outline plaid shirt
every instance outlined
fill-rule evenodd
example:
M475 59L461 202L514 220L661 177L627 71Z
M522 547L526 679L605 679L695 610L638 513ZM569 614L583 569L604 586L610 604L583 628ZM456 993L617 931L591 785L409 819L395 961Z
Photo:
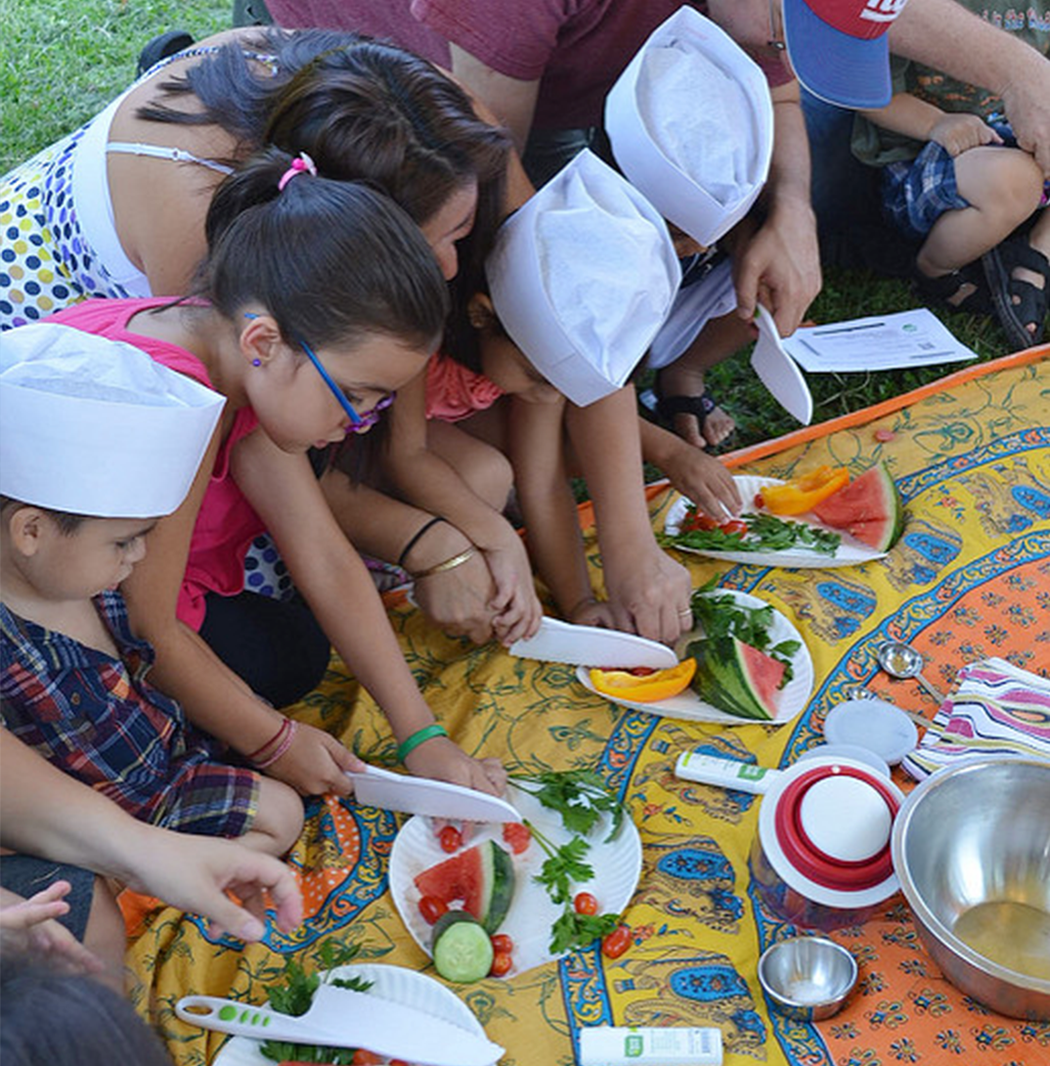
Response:
M145 677L155 658L152 646L131 634L125 603L120 592L104 591L93 601L121 653L119 659L17 616L0 602L0 706L3 726L57 767L102 792L140 820L184 830L221 835L241 835L254 817L258 788L254 771L216 762L223 747L189 726L179 704L151 686Z

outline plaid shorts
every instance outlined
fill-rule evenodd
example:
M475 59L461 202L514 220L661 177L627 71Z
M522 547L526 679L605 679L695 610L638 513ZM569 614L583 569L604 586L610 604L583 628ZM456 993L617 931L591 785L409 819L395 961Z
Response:
M913 161L892 163L883 168L881 192L884 217L905 235L915 239L924 239L939 217L947 211L970 207L969 202L959 195L956 182L954 159L940 144L930 141Z

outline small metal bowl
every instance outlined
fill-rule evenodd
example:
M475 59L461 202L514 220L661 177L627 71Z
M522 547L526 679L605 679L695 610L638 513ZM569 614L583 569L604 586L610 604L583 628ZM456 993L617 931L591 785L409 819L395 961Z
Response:
M775 943L763 952L758 963L758 980L771 1006L784 1016L807 1022L820 1020L833 1016L842 1008L857 982L858 966L848 950L828 938L800 936Z

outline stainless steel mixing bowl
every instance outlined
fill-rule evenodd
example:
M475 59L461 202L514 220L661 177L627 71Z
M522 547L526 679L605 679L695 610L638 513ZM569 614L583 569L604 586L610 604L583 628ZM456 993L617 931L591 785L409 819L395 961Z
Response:
M786 1016L803 1021L814 1021L829 1018L841 1009L857 981L858 969L856 962L848 950L830 939L804 935L780 941L767 948L760 957L757 971L760 984L772 1007Z
M911 792L895 821L891 844L894 867L926 948L951 984L993 1009L1009 1016L1041 1020L1050 1019L1050 763L1031 757L969 757L930 776Z

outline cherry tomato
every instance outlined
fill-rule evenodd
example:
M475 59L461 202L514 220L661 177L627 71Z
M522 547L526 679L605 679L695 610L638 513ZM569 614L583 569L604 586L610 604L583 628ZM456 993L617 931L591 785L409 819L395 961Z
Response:
M614 959L622 956L631 943L632 931L628 925L621 923L615 930L602 939L602 952L607 958Z
M448 908L447 904L438 897L430 895L426 895L419 900L418 907L421 914L425 921L430 925L435 924L441 916L447 912Z
M507 934L500 933L492 936L491 941L495 953L499 953L512 954L514 947L513 939Z
M594 915L598 913L598 902L595 896L588 892L580 892L575 897L573 902L574 908L576 913L582 915Z
M512 957L508 952L495 952L489 975L495 977L502 977L506 975L512 967L513 963Z
M453 853L457 851L462 847L463 839L461 831L453 825L444 825L438 835L439 843L443 851L447 853Z
M713 518L699 511L688 512L680 525L680 532L701 531L709 531L717 528L718 523Z
M728 535L735 535L744 536L748 531L748 526L744 521L737 519L732 519L720 525L719 529Z
M381 1066L384 1061L384 1057L380 1056L373 1052L363 1049L357 1049L352 1058L352 1066Z
M532 837L532 833L528 826L523 823L515 823L511 822L504 824L502 832L503 839L515 855L523 853L529 847Z

